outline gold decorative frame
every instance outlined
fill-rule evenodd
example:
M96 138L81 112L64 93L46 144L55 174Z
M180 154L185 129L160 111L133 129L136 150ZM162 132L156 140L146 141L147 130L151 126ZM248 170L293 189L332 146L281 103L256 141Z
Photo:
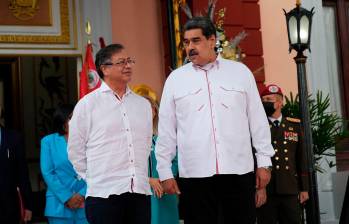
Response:
M185 4L185 0L173 0L173 15L175 34L176 49L177 63L177 67L180 67L183 63L183 58L182 53L183 55L183 49L181 46L181 33L180 28L181 28L180 24L180 20L179 16L180 12L180 6L181 4Z
M50 35L51 36L35 35L0 35L0 43L16 43L37 44L49 43L56 44L69 44L71 39L70 35L69 16L69 5L68 0L60 0L60 5L61 31L59 35L54 36ZM73 12L75 12L75 3L76 2L72 1L73 8Z

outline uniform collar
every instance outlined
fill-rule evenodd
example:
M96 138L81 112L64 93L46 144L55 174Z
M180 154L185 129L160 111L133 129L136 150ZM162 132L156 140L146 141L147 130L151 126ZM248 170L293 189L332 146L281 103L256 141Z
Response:
M276 120L278 120L280 124L282 120L282 113L278 118L268 117L268 118L272 123Z

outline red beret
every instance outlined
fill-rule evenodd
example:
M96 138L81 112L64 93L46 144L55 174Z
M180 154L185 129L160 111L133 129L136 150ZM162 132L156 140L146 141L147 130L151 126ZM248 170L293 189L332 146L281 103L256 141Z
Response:
M277 94L283 96L283 95L282 91L280 87L274 84L269 84L271 85L266 86L262 91L260 95L262 96L260 97L266 96L264 95Z

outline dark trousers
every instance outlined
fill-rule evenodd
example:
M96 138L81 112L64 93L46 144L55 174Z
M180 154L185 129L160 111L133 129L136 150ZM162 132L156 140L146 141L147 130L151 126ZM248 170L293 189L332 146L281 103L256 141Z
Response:
M254 172L242 175L216 175L212 177L204 178L179 178L179 186L181 191L180 202L184 213L183 215L185 224L254 224L256 215L255 198L255 177Z
M297 195L281 195L275 196L273 195L269 196L268 194L267 202L257 210L257 223L260 224L299 224L301 221L301 210L299 201Z
M10 194L6 195L0 195L0 223L18 224L20 221L20 211L18 199L17 194L17 192L12 193L12 191Z
M150 224L151 220L150 205L150 197L142 194L130 193L125 193L120 195L112 195L107 198L91 197L87 197L86 202L86 215L87 219L90 224Z

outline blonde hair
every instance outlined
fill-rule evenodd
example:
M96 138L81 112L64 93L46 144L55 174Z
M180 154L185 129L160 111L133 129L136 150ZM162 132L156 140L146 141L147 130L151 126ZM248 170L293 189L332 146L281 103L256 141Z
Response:
M150 102L152 108L155 112L155 114L153 114L153 134L156 135L157 135L158 131L158 127L159 113L159 103L155 100L149 96L145 95L146 96L142 96Z

